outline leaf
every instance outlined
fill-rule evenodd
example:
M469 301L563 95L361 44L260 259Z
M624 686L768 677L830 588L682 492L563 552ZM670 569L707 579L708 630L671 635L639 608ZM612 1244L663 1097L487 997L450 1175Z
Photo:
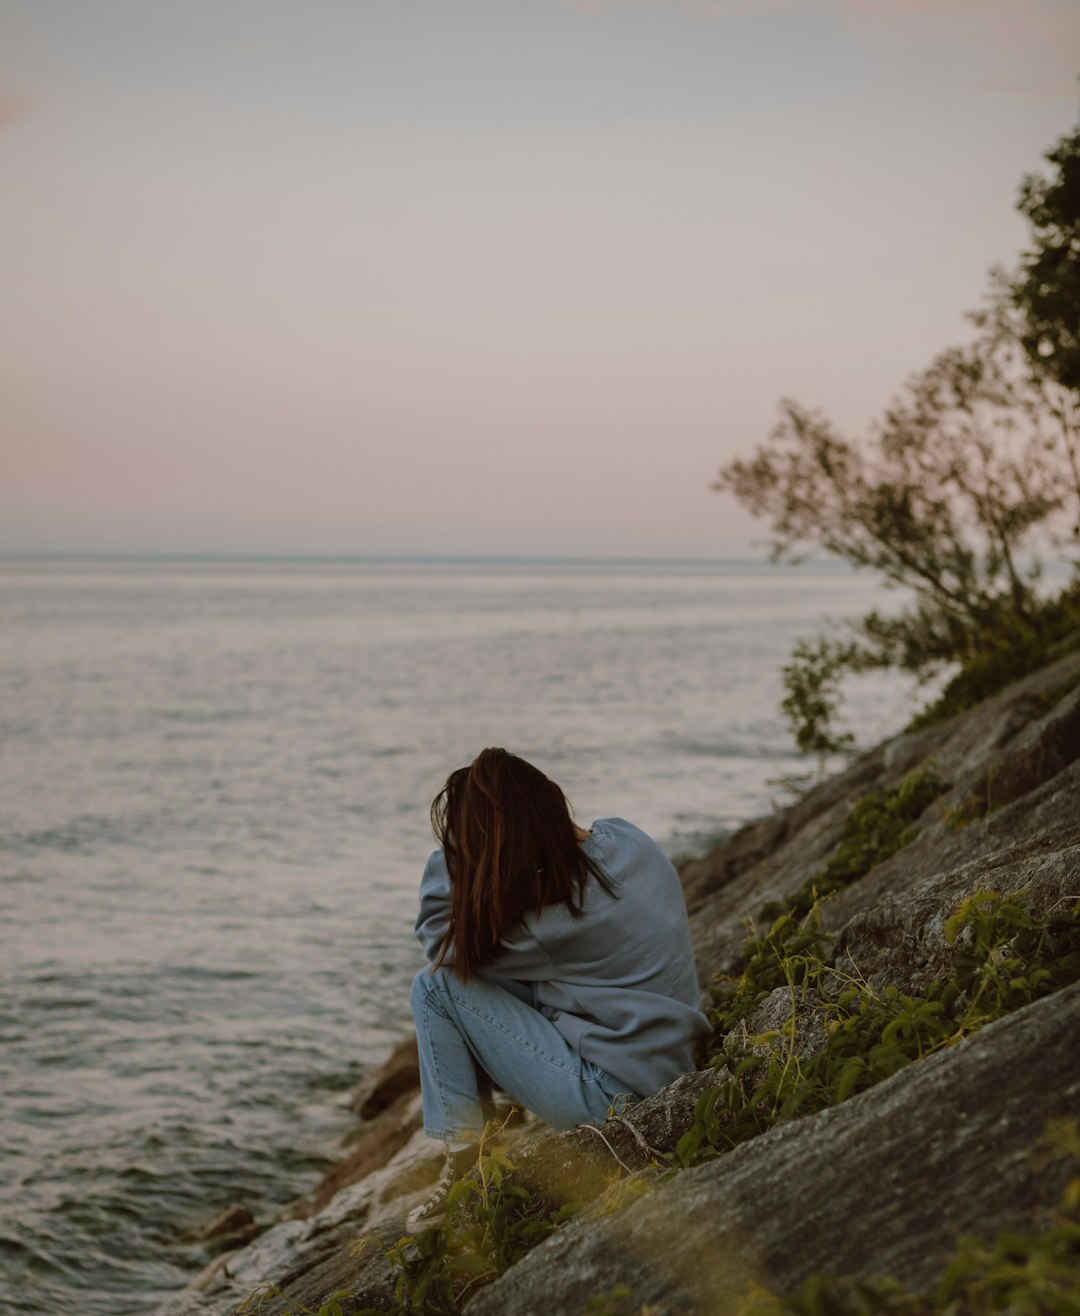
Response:
M855 1085L866 1069L866 1064L861 1056L854 1056L844 1066L841 1071L835 1087L835 1100L838 1105L849 1097L854 1089Z

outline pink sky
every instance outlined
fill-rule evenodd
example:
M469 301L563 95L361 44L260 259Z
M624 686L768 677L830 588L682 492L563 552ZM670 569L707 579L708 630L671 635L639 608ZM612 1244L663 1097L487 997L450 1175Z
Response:
M718 466L768 433L783 394L819 407L856 432L910 372L968 332L961 313L979 302L989 264L1014 260L1026 230L1013 208L1018 180L1076 119L1080 8L1073 0L730 2L723 0L322 0L315 7L295 0L0 0L0 298L0 387L4 396L0 550L721 555L746 542L752 523L708 488Z

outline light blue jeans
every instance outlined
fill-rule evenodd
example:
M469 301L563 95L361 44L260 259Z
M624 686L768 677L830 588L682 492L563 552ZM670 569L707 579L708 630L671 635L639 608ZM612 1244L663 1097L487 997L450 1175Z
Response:
M411 1001L417 1032L425 1133L431 1138L466 1144L480 1138L489 1111L491 1081L555 1129L570 1129L581 1123L601 1122L625 1087L605 1071L582 1057L563 1037L547 1017L513 993L512 985L477 977L464 985L452 969L427 967L416 975L412 984Z

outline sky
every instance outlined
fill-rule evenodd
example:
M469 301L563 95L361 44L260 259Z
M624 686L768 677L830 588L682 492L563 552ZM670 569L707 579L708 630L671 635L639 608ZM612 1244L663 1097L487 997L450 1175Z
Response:
M711 485L720 466L767 438L783 396L823 410L848 435L863 433L907 376L971 332L963 313L980 303L992 264L1014 262L1028 235L1014 204L1020 179L1076 120L1080 65L1080 0L0 0L0 551L720 557L745 550L766 531Z

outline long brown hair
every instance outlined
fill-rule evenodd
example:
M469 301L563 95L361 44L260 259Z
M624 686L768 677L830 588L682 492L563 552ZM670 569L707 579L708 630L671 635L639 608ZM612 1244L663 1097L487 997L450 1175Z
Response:
M454 970L464 982L496 956L503 941L524 916L553 904L565 904L574 916L581 916L587 879L592 875L609 894L615 894L609 879L579 844L568 804L561 788L531 764L499 747L484 749L470 765L453 771L431 805L431 824L444 853L451 882L451 905L448 929L436 965L451 953Z

